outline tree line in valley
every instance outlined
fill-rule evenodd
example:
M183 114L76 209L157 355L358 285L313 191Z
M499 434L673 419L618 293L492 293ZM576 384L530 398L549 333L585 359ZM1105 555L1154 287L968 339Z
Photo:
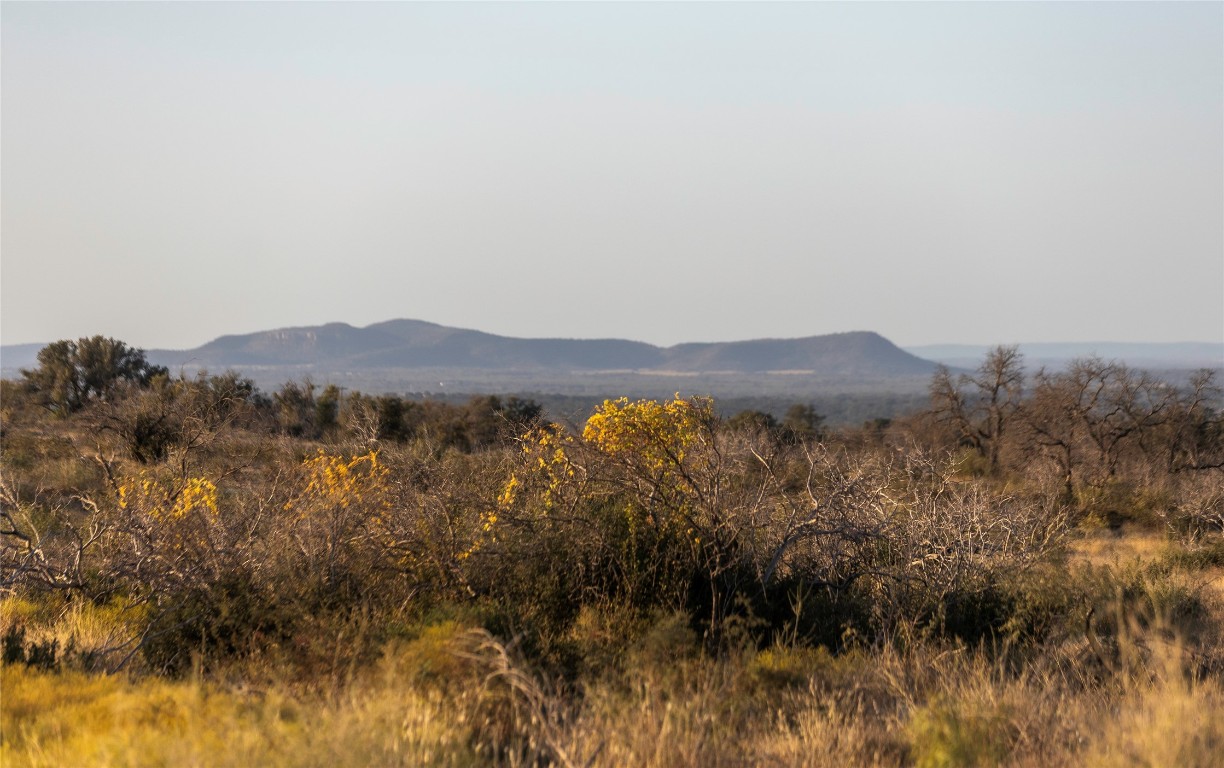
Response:
M985 474L1034 469L1058 475L1065 493L1118 476L1121 466L1145 463L1172 473L1222 468L1221 390L1213 370L1198 371L1181 386L1148 372L1098 358L1078 358L1064 369L1026 374L1023 357L1015 345L992 348L975 372L956 374L941 366L932 378L927 406L898 418L864 417L862 430L917 442L931 449L964 449ZM345 392L339 386L290 381L269 395L236 373L172 377L167 369L148 363L143 352L114 339L99 336L54 342L39 352L37 368L22 371L21 382L6 382L6 399L15 404L30 403L62 417L90 408L99 428L122 435L133 458L145 461L164 458L177 442L190 441L193 422L241 418L246 426L295 437L314 439L354 436L367 442L424 440L440 449L479 450L521 433L546 418L544 406L532 397L488 395L436 398ZM828 418L811 403L792 403L778 417L778 401L729 400L747 406L725 416L725 427L760 429L789 441L820 440L829 433ZM572 409L585 400L571 397L563 402Z
M335 384L319 386L310 381L288 381L270 395L258 389L253 381L230 370L220 375L172 376L166 368L148 363L143 352L115 339L99 336L51 343L38 353L38 367L23 371L20 382L6 382L7 396L15 406L26 402L63 418L88 409L100 428L122 436L132 457L142 461L161 460L179 442L191 440L189 424L202 407L212 418L242 419L245 426L297 438L329 440L353 435L368 442L424 440L440 450L455 449L470 453L519 434L545 418L545 406L533 397L513 395L406 396L345 391ZM739 399L746 407L729 419L730 425L754 425L775 432L784 440L809 439L823 434L827 418L810 403L781 404L776 398L755 402L749 397ZM589 397L542 396L557 412L570 413L591 408ZM858 409L870 408L875 399L866 397ZM766 408L782 410L780 418ZM845 399L830 402L835 407Z

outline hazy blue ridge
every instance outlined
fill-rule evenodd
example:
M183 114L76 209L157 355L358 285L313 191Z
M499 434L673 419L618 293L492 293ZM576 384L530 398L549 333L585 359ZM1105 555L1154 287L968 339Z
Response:
M698 391L713 394L789 397L821 392L923 392L937 363L965 369L975 368L990 347L986 345L948 344L900 348L876 332L862 331L798 338L679 344L668 347L621 339L515 338L410 319L397 319L360 328L341 322L222 336L191 350L148 349L148 359L175 372L236 369L266 387L309 376L318 383L333 383L365 391L503 392L528 391L590 395L616 393L657 396L657 392ZM1094 354L1140 367L1167 370L1224 366L1224 344L1084 342L1020 344L1029 367L1060 367L1073 358ZM40 343L0 346L0 364L8 377L35 365Z
M904 351L874 332L855 332L794 339L765 339L733 342L681 344L666 348L629 340L607 339L515 338L409 320L396 320L359 328L342 323L282 329L222 337L191 350L148 350L150 360L173 367L309 366L336 370L406 368L513 370L764 373L778 372L873 376L928 375L935 365Z
M26 344L20 344L0 346L0 367L6 370L14 370L22 368L28 368L37 364L37 354L47 344L41 343L30 343Z

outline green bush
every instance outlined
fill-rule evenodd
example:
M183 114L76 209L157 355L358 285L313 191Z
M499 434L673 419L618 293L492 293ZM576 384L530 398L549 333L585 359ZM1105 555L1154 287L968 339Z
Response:
M1173 567L1189 571L1198 571L1216 568L1224 568L1224 537L1208 541L1203 541L1187 547L1172 545L1164 556L1164 560Z
M229 574L217 582L187 589L180 593L161 596L160 603L167 608L154 618L142 650L146 664L169 675L181 675L190 670L193 663L240 659L288 641L294 636L296 618L283 598L261 586L248 574L237 572Z
M917 768L985 768L1003 763L1011 752L1018 734L1004 707L980 711L975 703L940 697L915 713L910 722L913 758Z

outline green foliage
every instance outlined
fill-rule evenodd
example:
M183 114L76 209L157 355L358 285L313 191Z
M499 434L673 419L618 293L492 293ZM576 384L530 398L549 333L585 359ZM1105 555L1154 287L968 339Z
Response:
M472 659L462 656L464 635L472 630L473 626L453 619L420 627L411 639L398 639L388 649L385 655L387 665L386 670L398 679L410 682L420 687L445 692L472 685L479 672Z
M328 385L315 403L315 417L314 421L320 433L328 434L337 429L341 395L340 388L335 385Z
M917 768L985 768L1002 764L1007 759L1018 736L1005 709L981 710L978 702L965 702L946 699L938 699L914 715L911 724L914 757Z
M1181 569L1192 572L1197 571L1205 571L1216 568L1224 568L1224 539L1218 538L1213 540L1195 543L1186 548L1175 546L1171 546L1165 555L1165 559L1174 569Z
M183 415L177 405L175 387L165 380L150 392L135 394L99 414L100 430L112 430L118 435L130 456L142 464L157 463L167 458L173 448L181 444L184 434Z
M386 395L377 398L377 412L380 424L377 434L378 438L403 441L412 436L409 426L408 416L415 405L395 396Z
M734 431L742 431L775 433L779 426L778 420L771 414L763 411L750 409L741 411L725 420L725 428Z
M317 421L318 413L315 397L315 385L308 379L301 384L291 381L286 383L273 396L277 411L277 419L282 432L292 437L314 438L320 435Z
M235 659L266 651L270 646L284 642L291 637L294 626L293 606L254 581L249 574L236 573L226 575L216 582L192 587L183 591L160 596L166 608L152 625L141 648L144 659L151 668L172 676L181 675L191 670L193 662L209 659Z
M2 638L3 652L3 660L5 664L22 664L35 668L45 670L55 669L60 660L59 640L54 638L41 641L27 641L25 625L20 624L12 624ZM67 653L71 653L70 647Z
M145 389L129 393L96 409L91 418L96 431L116 434L128 455L142 464L155 464L166 460L173 453L185 454L205 448L229 427L252 422L261 401L253 383L232 372L212 377L202 370L193 380L184 376L175 379L161 378Z
M825 417L819 414L811 404L795 404L788 409L780 425L782 439L793 444L817 442L823 439Z
M748 665L748 672L764 690L772 692L809 686L814 680L839 676L844 672L844 668L853 664L853 655L840 658L834 657L825 646L785 645L775 643L754 655ZM851 664L846 663L845 659L851 659Z
M121 341L101 336L93 336L75 341L63 340L51 343L38 352L38 368L21 371L27 388L38 395L43 405L55 412L64 415L80 410L91 401L109 399L121 385L128 383L146 387L156 376L166 376L166 368L149 364L143 350L131 348Z
M1073 574L1069 574L1065 563L1051 561L1043 563L1021 575L999 590L998 597L1006 606L1004 621L997 627L998 635L1026 646L1046 641L1057 633L1066 634L1078 632L1080 628L1075 625L1089 609L1091 602L1091 589Z

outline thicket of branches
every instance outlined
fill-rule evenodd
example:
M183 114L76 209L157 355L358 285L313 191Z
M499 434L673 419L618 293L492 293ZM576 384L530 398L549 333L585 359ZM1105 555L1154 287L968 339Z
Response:
M535 403L487 397L458 408L289 383L269 399L235 374L127 381L65 420L39 420L31 407L43 402L39 373L6 385L3 588L61 590L99 601L119 598L146 606L148 622L135 644L151 664L180 668L195 650L227 655L290 645L320 617L361 606L381 612L451 603L473 603L543 637L564 628L587 604L623 604L640 611L683 611L716 647L729 616L749 613L777 631L788 619L788 594L816 595L824 607L803 631L833 644L848 628L880 638L902 627L924 627L978 637L1003 630L1009 583L1056 548L1072 522L1088 514L1115 516L1142 508L1186 532L1207 530L1224 522L1219 477L1224 448L1217 389L1207 373L1183 390L1117 364L1085 359L1058 373L1039 372L1026 382L1015 348L998 348L974 375L935 375L931 411L880 432L821 435L816 414L798 414L785 425L748 416L722 421L703 398L604 403L579 432L545 422ZM35 484L39 429L60 433L76 485Z
M1118 516L1134 505L1137 490L1165 496L1148 511L1190 526L1220 525L1222 496L1210 492L1224 466L1224 417L1221 413L1221 389L1212 370L1197 371L1181 386L1153 374L1097 358L1076 359L1063 371L1040 370L1027 377L1017 347L998 347L991 351L976 372L957 376L942 368L932 379L930 412L911 421L913 432L931 446L956 445L970 451L983 475L1021 477L1032 484L1055 483L1061 488L1063 502L1076 510Z

